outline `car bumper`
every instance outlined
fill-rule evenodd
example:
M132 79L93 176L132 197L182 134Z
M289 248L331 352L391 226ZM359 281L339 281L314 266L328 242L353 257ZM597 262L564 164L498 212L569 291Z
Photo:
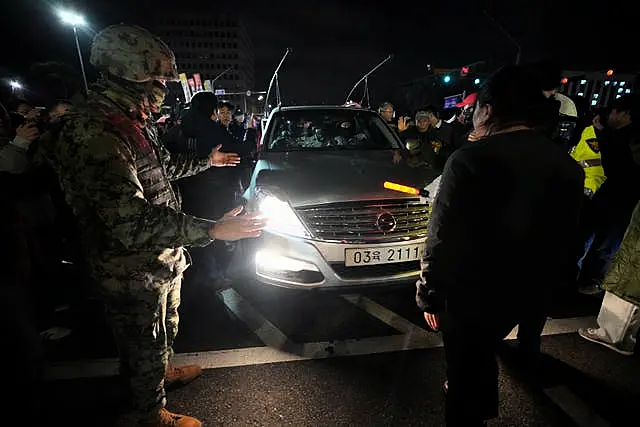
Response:
M306 289L323 288L330 289L365 286L389 286L408 283L415 283L420 273L419 261L412 261L357 267L345 267L345 248L387 248L405 246L409 244L424 245L426 238L391 243L359 245L355 244L331 243L291 237L266 232L256 243L252 263L258 281L264 284L297 289Z

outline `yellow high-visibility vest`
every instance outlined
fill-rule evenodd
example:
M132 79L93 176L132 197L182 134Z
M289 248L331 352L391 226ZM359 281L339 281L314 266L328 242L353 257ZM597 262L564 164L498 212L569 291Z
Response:
M601 155L598 149L597 135L593 126L588 126L583 131L579 142L571 152L571 156L583 167L585 174L585 182L584 187L594 193L598 190L606 178L601 160ZM592 146L597 150L595 152Z

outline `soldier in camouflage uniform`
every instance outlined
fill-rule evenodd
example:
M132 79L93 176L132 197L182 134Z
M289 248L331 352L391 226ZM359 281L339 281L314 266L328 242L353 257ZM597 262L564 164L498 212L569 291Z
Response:
M75 108L66 116L57 138L51 138L47 145L48 157L57 172L66 197L78 220L91 273L98 283L119 349L123 374L127 375L132 393L135 421L128 421L127 425L168 426L202 426L195 418L170 413L165 408L165 385L188 382L201 373L200 367L168 368L172 344L177 332L182 272L188 267L183 246L205 246L215 239L234 240L259 236L265 224L263 220L253 215L238 215L241 209L236 209L215 222L182 213L169 181L200 172L211 166L236 165L239 160L236 155L213 151L209 158L171 157L144 127L151 110L154 82L177 78L174 54L162 41L138 26L114 25L100 32L93 41L90 62L102 71L102 78L92 87L86 103Z

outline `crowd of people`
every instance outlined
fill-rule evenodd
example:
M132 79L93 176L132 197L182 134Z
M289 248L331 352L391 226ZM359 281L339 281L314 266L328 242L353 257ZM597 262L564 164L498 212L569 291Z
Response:
M203 371L197 366L178 367L171 364L172 345L177 333L183 276L190 280L189 289L207 286L214 290L231 285L225 271L233 241L259 237L266 223L260 216L243 212L237 202L249 178L259 138L256 120L207 91L194 95L188 110L160 129L156 121L164 103L167 81L178 78L173 52L161 40L139 27L120 24L99 31L92 45L90 62L102 75L80 102L58 101L45 112L20 99L10 106L10 115L1 128L0 169L3 189L2 230L6 279L1 289L10 309L3 312L8 335L22 351L15 352L16 382L36 394L43 360L39 333L59 303L62 286L52 286L52 281L75 286L100 299L118 346L123 376L128 379L131 405L122 425L171 426L201 426L200 420L166 410L166 388L189 383ZM563 118L557 77L550 78L535 67L507 66L495 73L482 88L459 103L460 113L453 121L443 120L441 110L433 105L418 109L414 118L396 117L391 103L383 103L378 111L407 147L394 155L393 161L407 160L409 167L433 169L440 180L432 210L421 278L417 286L417 304L430 328L443 334L447 365L447 426L474 426L498 415L498 371L494 353L500 341L518 324L521 354L530 361L540 353L540 337L550 304L576 289L588 294L605 294L597 328L579 331L586 338L624 354L632 354L639 325L640 287L637 275L640 202L640 145L636 123L640 107L637 95L626 95L616 100L609 110L576 124L573 135L557 131ZM31 301L41 302L34 317Z

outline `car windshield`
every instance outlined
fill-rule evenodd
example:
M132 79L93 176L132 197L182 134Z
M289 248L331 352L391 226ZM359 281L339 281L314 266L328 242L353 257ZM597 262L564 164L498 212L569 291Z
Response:
M351 109L307 109L301 110L283 111L275 113L270 128L267 133L266 146L268 151L292 151L323 150L327 151L343 149L362 150L385 150L398 149L399 145L394 136L378 115L370 111Z

